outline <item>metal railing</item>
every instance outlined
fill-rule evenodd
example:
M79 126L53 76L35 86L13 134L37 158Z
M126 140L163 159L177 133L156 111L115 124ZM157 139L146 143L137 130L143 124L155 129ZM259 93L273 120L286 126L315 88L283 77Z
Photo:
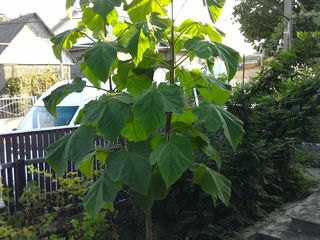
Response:
M22 97L24 96L18 97L0 97L0 119L24 117L33 105L37 99L37 97L33 96L28 97L30 96Z

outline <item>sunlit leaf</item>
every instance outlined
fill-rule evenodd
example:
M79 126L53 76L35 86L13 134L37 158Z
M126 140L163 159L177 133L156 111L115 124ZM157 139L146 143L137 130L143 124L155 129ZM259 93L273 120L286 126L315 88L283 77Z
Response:
M168 6L171 2L171 0L133 0L127 7L127 9L126 9L131 21L134 23L146 20L147 15L148 15L153 12L156 12L162 14L160 15L165 15L167 11L164 11L164 7Z
M202 121L203 125L210 131L214 134L218 129L223 128L224 134L228 140L234 150L235 150L237 146L240 142L244 133L243 126L243 122L235 116L223 108L218 106L211 103L202 103L200 107L194 110L194 113L198 116L198 120Z
M222 44L223 43L215 42L211 41L211 42L205 40L199 37L195 37L191 39L187 41L186 41L184 45L186 49L190 51L194 54L200 58L204 59L208 59L214 57L219 57L224 61L227 71L228 79L231 80L235 74L238 68L238 63L240 59L240 57L239 53L232 49Z
M83 37L84 27L83 29L83 26L77 28L65 31L57 35L51 39L51 41L53 44L53 51L57 59L58 59L61 61L63 61L62 56L62 51L65 50L71 49L73 45L76 44L78 39L82 37Z

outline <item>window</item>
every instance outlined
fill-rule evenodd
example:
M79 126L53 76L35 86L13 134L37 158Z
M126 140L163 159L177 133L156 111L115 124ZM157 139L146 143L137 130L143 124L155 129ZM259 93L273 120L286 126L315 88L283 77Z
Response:
M28 113L27 118L23 123L23 125L18 129L25 130L29 130L33 129L44 128L60 126L65 126L69 125L79 107L77 106L71 106L57 107L57 113L56 117L54 117L42 106L36 106L31 109L29 115Z

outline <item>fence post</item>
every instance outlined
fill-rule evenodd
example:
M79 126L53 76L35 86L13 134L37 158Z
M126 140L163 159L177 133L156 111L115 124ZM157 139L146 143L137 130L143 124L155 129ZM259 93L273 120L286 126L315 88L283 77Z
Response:
M25 161L23 160L16 160L14 164L14 173L15 173L14 177L15 181L15 187L14 185L15 190L15 194L16 210L20 210L21 207L19 202L19 198L22 196L24 188L26 187L26 182L25 165Z

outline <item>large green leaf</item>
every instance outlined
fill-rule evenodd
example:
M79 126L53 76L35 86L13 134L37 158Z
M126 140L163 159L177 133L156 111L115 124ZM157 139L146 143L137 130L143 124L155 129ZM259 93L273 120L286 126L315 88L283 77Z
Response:
M72 82L71 84L65 84L57 88L51 92L51 94L44 98L43 101L46 108L53 116L56 116L56 107L65 97L74 92L82 92L86 85L86 82L84 81L80 78L75 78Z
M121 188L121 184L111 181L107 174L105 172L91 187L89 191L86 195L83 201L84 201L84 207L85 209L91 216L96 217L98 216L100 210L105 203L113 203L116 197L118 192Z
M126 124L122 132L123 136L130 140L131 141L142 141L147 139L148 137L148 133L144 126L141 124L139 120L138 120L132 115Z
M181 177L185 170L187 170L194 160L194 157L192 151L192 147L190 142L187 137L176 135L171 137L168 141L164 140L156 147L150 155L150 162L153 164L157 164L160 172L165 182L167 187L171 186L174 183Z
M224 131L224 134L235 151L236 147L240 142L244 133L243 126L243 122L235 116L226 110L219 106L217 106L211 103L203 103L200 107L194 110L194 113L198 116L198 120L202 122L205 127L210 131L214 133L222 127Z
M65 31L57 35L51 39L51 41L53 44L52 48L56 58L62 61L62 51L70 49L76 43L79 38L83 37L84 27L82 26L77 28Z
M184 47L185 45L185 49L191 52L200 58L204 59L208 59L214 57L219 57L224 61L227 71L228 79L231 80L235 74L238 68L238 63L240 59L240 54L231 48L226 46L221 43L212 41L212 42L207 41L202 38L198 37L195 37L185 42Z
M137 205L145 212L152 208L153 205L155 200L161 200L165 199L168 193L168 189L160 173L156 168L152 175L150 184L147 195L143 195L135 192L134 195Z
M214 29L213 25L206 24L199 22L197 22L191 19L186 19L176 30L181 34L187 35L191 38L196 36L200 36L204 37L207 36L212 41L220 42L222 41L222 37L220 33Z
M218 79L212 75L206 75L202 73L200 69L196 69L189 71L183 68L177 68L176 72L177 80L180 81L183 87L186 94L191 94L192 88L196 88L199 92L205 99L209 101L213 100L216 104L220 105L224 105L228 99L231 93L231 86L228 84Z
M206 5L212 21L215 22L216 22L220 15L222 11L222 9L226 1L227 0L204 0L205 5Z
M83 110L83 115L81 121L82 124L86 125L90 125L96 127L98 131L98 134L102 134L105 138L111 141L115 140L120 134L129 116L131 105L123 101L120 96L109 96L103 95L97 100L93 100L86 104Z
M110 153L107 160L107 172L111 179L116 182L119 181L123 182L135 191L141 194L146 195L149 187L151 176L151 166L148 157L151 150L150 145L146 142L140 142L136 143L132 143L128 144L128 150L122 150Z
M215 198L218 197L224 204L228 205L231 194L231 183L229 180L219 173L209 168L202 164L200 164L197 168L193 176L193 181L201 187L203 191L209 194Z
M117 58L117 51L116 47L113 43L107 42L109 43L102 42L101 43L97 43L91 48L85 52L83 56L84 60L83 64L87 66L95 77L104 82L106 82L108 79L110 72L111 67L113 63Z
M93 6L93 10L100 15L101 18L106 20L108 14L112 12L113 11L115 7L119 7L120 6L122 1L120 0L92 0Z
M72 133L69 133L53 143L53 144L46 149L46 155L45 153L46 158L45 162L46 161L58 176L60 176L67 170L68 166L68 162L64 157L64 155L65 147Z
M105 19L104 19L97 13L91 8L86 8L83 10L82 19L83 23L87 26L87 28L91 30L92 32L96 33L100 32L104 32L105 28Z
M127 28L126 28L122 31L120 36L118 37L118 41L126 48L132 57L134 62L136 65L140 62L142 61L144 53L148 50L154 48L154 46L148 33L149 32L147 22L142 22L144 23L139 23L135 25L133 24L127 24Z
M165 15L167 11L164 11L164 7L168 6L170 4L171 0L133 0L127 7L126 9L131 21L134 23L146 20L147 17L150 13L155 12L162 14L160 15Z
M79 163L82 161L87 159L87 156L90 151L93 151L94 143L94 141L96 137L96 131L94 127L88 126L82 126L73 132L73 133L68 140L68 141L65 147L64 158L69 161L76 162L74 163Z
M94 142L96 135L95 128L91 127L82 126L75 131L63 137L54 143L46 149L46 161L53 169L57 175L62 175L67 169L68 165L68 161L73 161L71 162L79 163L84 160L86 160L89 153L93 150Z
M183 112L184 102L181 95L181 91L179 86L175 85L168 85L162 82L158 87L155 85L152 86L139 97L133 107L134 114L141 122L149 132L155 130L161 126L164 122L165 116L165 112L174 112L180 114Z

